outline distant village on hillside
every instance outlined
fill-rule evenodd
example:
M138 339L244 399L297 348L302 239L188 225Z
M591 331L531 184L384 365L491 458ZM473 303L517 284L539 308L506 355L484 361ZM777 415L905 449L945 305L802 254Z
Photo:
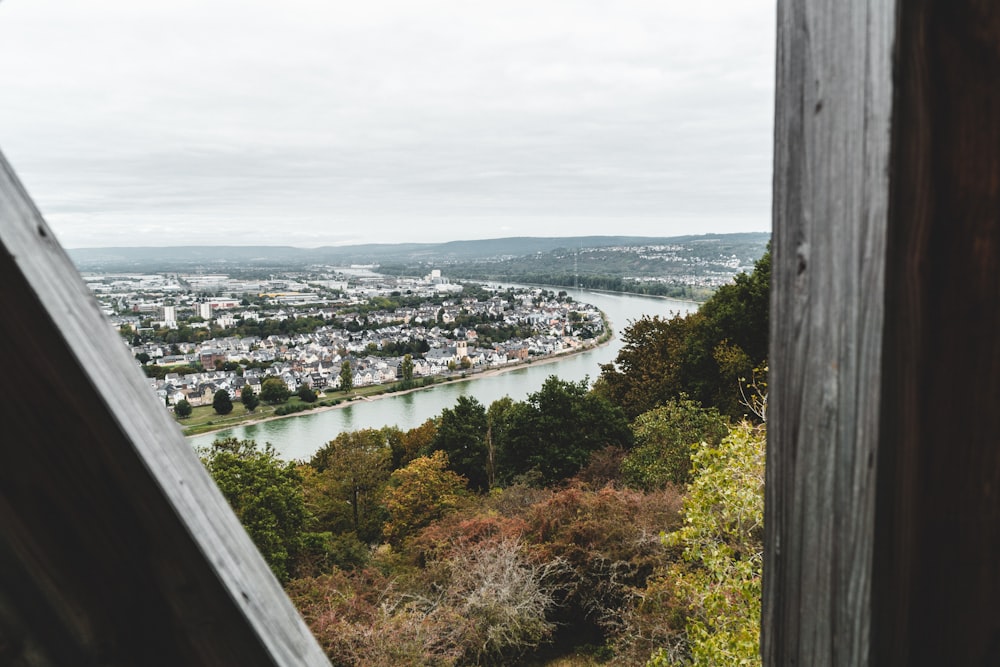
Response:
M552 290L454 284L436 269L422 279L378 275L365 265L270 276L265 279L245 279L221 273L85 274L84 279L150 379L151 386L168 406L184 400L192 406L209 405L220 388L236 399L247 384L259 395L263 380L278 376L293 393L305 385L316 391L340 389L344 362L349 363L353 388L397 382L402 377L404 356L409 353L413 378L447 377L489 368L497 368L539 357L576 350L595 343L607 331L600 311Z

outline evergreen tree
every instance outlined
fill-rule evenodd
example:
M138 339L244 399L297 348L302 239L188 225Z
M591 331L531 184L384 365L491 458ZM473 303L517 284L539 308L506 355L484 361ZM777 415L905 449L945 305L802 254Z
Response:
M441 451L446 454L451 469L468 480L470 488L477 490L489 489L488 454L486 443L487 425L486 409L474 397L460 396L453 408L442 410L438 423L437 432L431 447L432 451Z
M214 394L213 403L213 407L216 413L223 415L229 414L233 409L233 404L231 399L227 390L221 389Z

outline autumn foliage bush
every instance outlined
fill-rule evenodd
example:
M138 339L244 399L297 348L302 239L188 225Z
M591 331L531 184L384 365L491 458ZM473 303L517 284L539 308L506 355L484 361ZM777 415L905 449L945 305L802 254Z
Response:
M469 493L464 479L448 468L447 456L439 450L390 472L391 445L382 432L368 431L338 438L308 464L286 465L242 442L223 442L208 464L224 489L232 485L234 507L244 491L269 498L274 493L250 489L218 461L232 449L243 468L261 458L267 469L287 473L288 489L300 508L294 552L284 553L288 592L335 665L512 665L550 650L553 656L584 647L608 665L754 664L759 623L764 436L761 428L741 423L720 442L703 442L692 454L691 482L684 489L668 482L656 491L597 484L605 475L584 474L554 489L519 484L481 494ZM595 470L612 471L621 453L609 450Z
M740 424L718 445L702 444L693 455L693 477L683 504L684 523L664 536L667 547L681 550L681 558L658 570L631 618L632 623L626 636L643 637L645 631L657 624L661 629L661 641L649 663L653 667L681 664L716 665L760 665L759 642L763 556L763 499L765 436L763 427L755 427L745 422Z
M542 561L557 559L565 561L569 567L557 619L565 625L564 634L608 638L620 631L620 610L630 599L633 589L644 586L647 579L663 557L664 549L659 537L661 530L678 526L681 494L672 487L653 493L607 487L595 492L576 487L570 487L531 507L525 517L529 527L526 537L535 545L535 557Z
M298 580L289 587L291 596L336 665L435 665L512 664L545 644L611 643L623 628L620 616L668 550L658 537L662 528L677 528L681 497L674 487L651 494L609 487L594 491L579 483L556 492L519 487L469 499L434 518L394 547L384 546L374 551L367 568Z
M361 665L376 667L393 667L397 665L443 666L456 665L462 651L453 643L441 640L449 634L449 622L457 619L445 617L445 612L432 617L423 609L419 599L396 589L392 580L373 569L351 573L335 570L328 575L294 581L286 588L290 597L335 667L350 667Z
M342 571L292 582L287 591L334 665L427 665L506 664L550 638L555 628L548 615L555 602L563 564L559 559L539 564L526 556L524 543L512 537L454 544L447 558L429 563L418 576L390 578L373 569L348 573Z

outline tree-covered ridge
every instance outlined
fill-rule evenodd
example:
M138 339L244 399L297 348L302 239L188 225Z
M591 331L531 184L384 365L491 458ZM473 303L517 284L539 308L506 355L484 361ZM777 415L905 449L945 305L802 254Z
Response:
M764 255L753 272L717 294L694 318L634 322L626 332L627 346L593 389L552 376L523 402L503 398L487 406L468 396L416 429L380 428L340 434L306 462L288 465L248 442L222 441L205 460L242 519L335 665L536 665L558 655L569 665L756 665L760 602L764 427L739 416L764 417L750 396L767 396L763 378L752 374L754 367L766 369L766 312L769 257ZM665 368L674 374L666 384L655 376ZM692 363L707 349L712 363Z
M769 237L768 233L739 233L670 237L604 236L567 237L515 237L435 243L375 244L312 248L269 246L198 246L154 247L83 248L68 250L70 257L81 270L124 271L171 271L240 266L257 273L323 264L340 265L399 262L423 262L436 264L486 260L507 257L522 257L568 249L601 249L613 247L680 246L697 253L697 248L720 248L726 253L739 252L742 247L754 247L755 257Z
M635 293L703 301L745 267L749 267L764 249L768 240L768 234L731 234L658 240L650 239L595 246L573 243L528 254L497 256L478 259L455 259L441 263L451 275L474 280L490 280ZM416 258L408 262L383 262L379 270L398 275L418 274L430 267L426 260Z

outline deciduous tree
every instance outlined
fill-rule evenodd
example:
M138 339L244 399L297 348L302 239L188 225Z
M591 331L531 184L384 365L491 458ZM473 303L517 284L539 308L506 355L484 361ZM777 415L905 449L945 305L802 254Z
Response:
M385 525L385 536L397 546L407 537L449 512L457 508L460 501L466 493L466 480L448 468L449 464L447 455L442 451L436 451L427 457L418 457L405 467L393 472L383 499L389 517Z
M486 413L487 429L485 437L486 457L486 468L489 488L493 488L497 481L497 468L499 457L499 453L503 447L511 425L512 409L516 403L508 396L504 396L491 403Z
M379 503L383 488L388 481L391 470L391 450L385 433L381 430L365 429L357 431L342 433L315 453L309 463L320 475L329 495L339 501L327 518L324 529L341 532L351 530L364 542L376 542L380 539L384 513Z
M339 376L340 380L340 389L344 392L350 392L353 388L353 374L349 360L344 360L341 365Z
M390 445L392 449L392 465L393 469L404 467L419 455L431 452L432 444L437 432L437 419L427 419L424 423L403 433L400 438L390 438Z
M666 543L682 548L685 565L673 565L663 576L683 605L685 617L684 663L712 665L721 664L760 665L759 644L763 547L763 498L765 437L763 428L744 423L737 426L717 447L704 442L693 455L694 475L683 507L684 521L680 529L665 536ZM678 664L670 659L672 651L664 649L649 663L655 667Z
M201 452L202 461L261 553L279 579L286 582L292 572L294 561L300 550L303 530L306 517L301 488L301 479L294 464L281 461L269 443L260 449L254 441L227 438L215 441L209 449Z
M740 382L755 368L766 366L771 258L769 250L756 264L753 273L736 275L733 283L719 288L697 313L666 319L645 317L632 323L623 334L623 346L613 364L603 364L597 390L625 410L630 419L684 393L701 404L715 406L724 414L740 419L748 412L741 403Z
M253 389L249 384L245 384L241 390L241 401L248 412L253 412L258 406L260 401Z
M303 384L296 393L299 399L306 403L314 403L317 399L316 393L307 385Z
M539 477L535 482L550 484L574 475L586 464L592 452L610 445L629 446L633 438L623 413L604 397L588 391L587 381L573 382L550 376L539 391L530 395L526 401L512 406L509 413L510 428L498 458L498 479L509 482L518 476L529 472Z
M281 403L287 400L290 396L290 392L286 384L281 378L275 377L268 377L262 383L261 388L260 399L267 403L274 404Z
M413 358L411 354L405 354L401 363L401 378L404 383L412 383L414 368Z

